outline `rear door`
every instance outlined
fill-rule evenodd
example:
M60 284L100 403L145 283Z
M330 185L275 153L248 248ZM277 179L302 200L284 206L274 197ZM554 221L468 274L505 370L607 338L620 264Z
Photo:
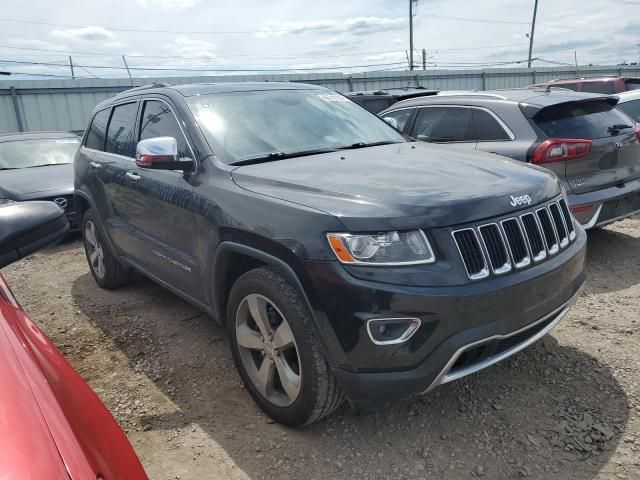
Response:
M585 193L620 184L640 177L640 144L636 136L633 120L618 110L607 98L584 101L563 103L542 109L532 119L549 139L585 139L591 141L591 151L585 156L564 161L565 177L573 193L578 194Z
M476 145L474 137L471 108L464 106L425 106L419 108L412 130L411 136L418 140L433 143L439 143L456 144L466 148L475 149Z
M490 153L494 153L515 158L519 157L520 149L514 147L513 141L516 137L506 124L493 112L484 108L472 107L472 116L474 137L476 141L476 149L482 151Z

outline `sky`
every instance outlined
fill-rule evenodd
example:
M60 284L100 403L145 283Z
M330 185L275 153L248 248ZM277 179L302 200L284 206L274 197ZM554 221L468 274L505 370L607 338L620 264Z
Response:
M380 70L406 70L409 45L409 0L325 0L312 2L299 0L93 0L89 2L66 0L31 0L27 10L18 0L0 0L0 72L12 72L13 76L0 78L40 78L41 75L70 76L69 55L72 59L76 77L122 77L127 75L122 58L123 54L134 77L153 76L222 74L326 71L343 73ZM480 68L526 66L534 0L418 0L414 21L414 47L417 67L422 68L422 48L426 51L427 68ZM640 61L640 0L603 0L599 1L559 0L539 0L533 54L535 67L575 63L574 50L579 64L614 64Z

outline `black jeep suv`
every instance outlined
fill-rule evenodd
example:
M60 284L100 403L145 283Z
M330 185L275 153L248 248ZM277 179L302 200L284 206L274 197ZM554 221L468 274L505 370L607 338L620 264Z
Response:
M289 426L316 421L337 408L345 397L357 406L423 392L486 367L526 347L552 329L567 312L583 284L586 235L569 213L560 180L549 171L488 154L467 152L407 140L388 124L346 98L321 87L289 83L226 83L177 86L150 86L129 90L97 106L75 160L75 202L81 216L87 259L96 282L105 289L122 286L136 269L204 310L227 327L234 359L249 393L271 417Z

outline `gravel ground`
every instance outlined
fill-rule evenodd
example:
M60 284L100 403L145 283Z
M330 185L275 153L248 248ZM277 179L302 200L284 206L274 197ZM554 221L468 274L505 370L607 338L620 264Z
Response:
M364 414L344 407L331 417L305 429L293 430L277 425L261 414L241 385L223 332L212 320L162 288L143 278L118 291L100 291L90 276L78 237L16 263L3 271L22 305L101 397L127 433L151 478L156 479L460 479L472 478L609 479L640 479L640 217L589 234L588 285L576 306L551 334L525 351L492 368L440 388L427 396L398 403Z

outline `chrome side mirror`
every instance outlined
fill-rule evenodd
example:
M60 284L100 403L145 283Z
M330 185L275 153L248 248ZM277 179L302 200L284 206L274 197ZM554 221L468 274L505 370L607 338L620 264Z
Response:
M191 159L180 159L178 153L177 142L175 138L171 137L156 137L139 141L136 150L136 166L149 169L177 170L188 171L194 169L194 161Z
M396 129L399 130L399 126L397 121L395 118L391 117L383 117L383 120Z

